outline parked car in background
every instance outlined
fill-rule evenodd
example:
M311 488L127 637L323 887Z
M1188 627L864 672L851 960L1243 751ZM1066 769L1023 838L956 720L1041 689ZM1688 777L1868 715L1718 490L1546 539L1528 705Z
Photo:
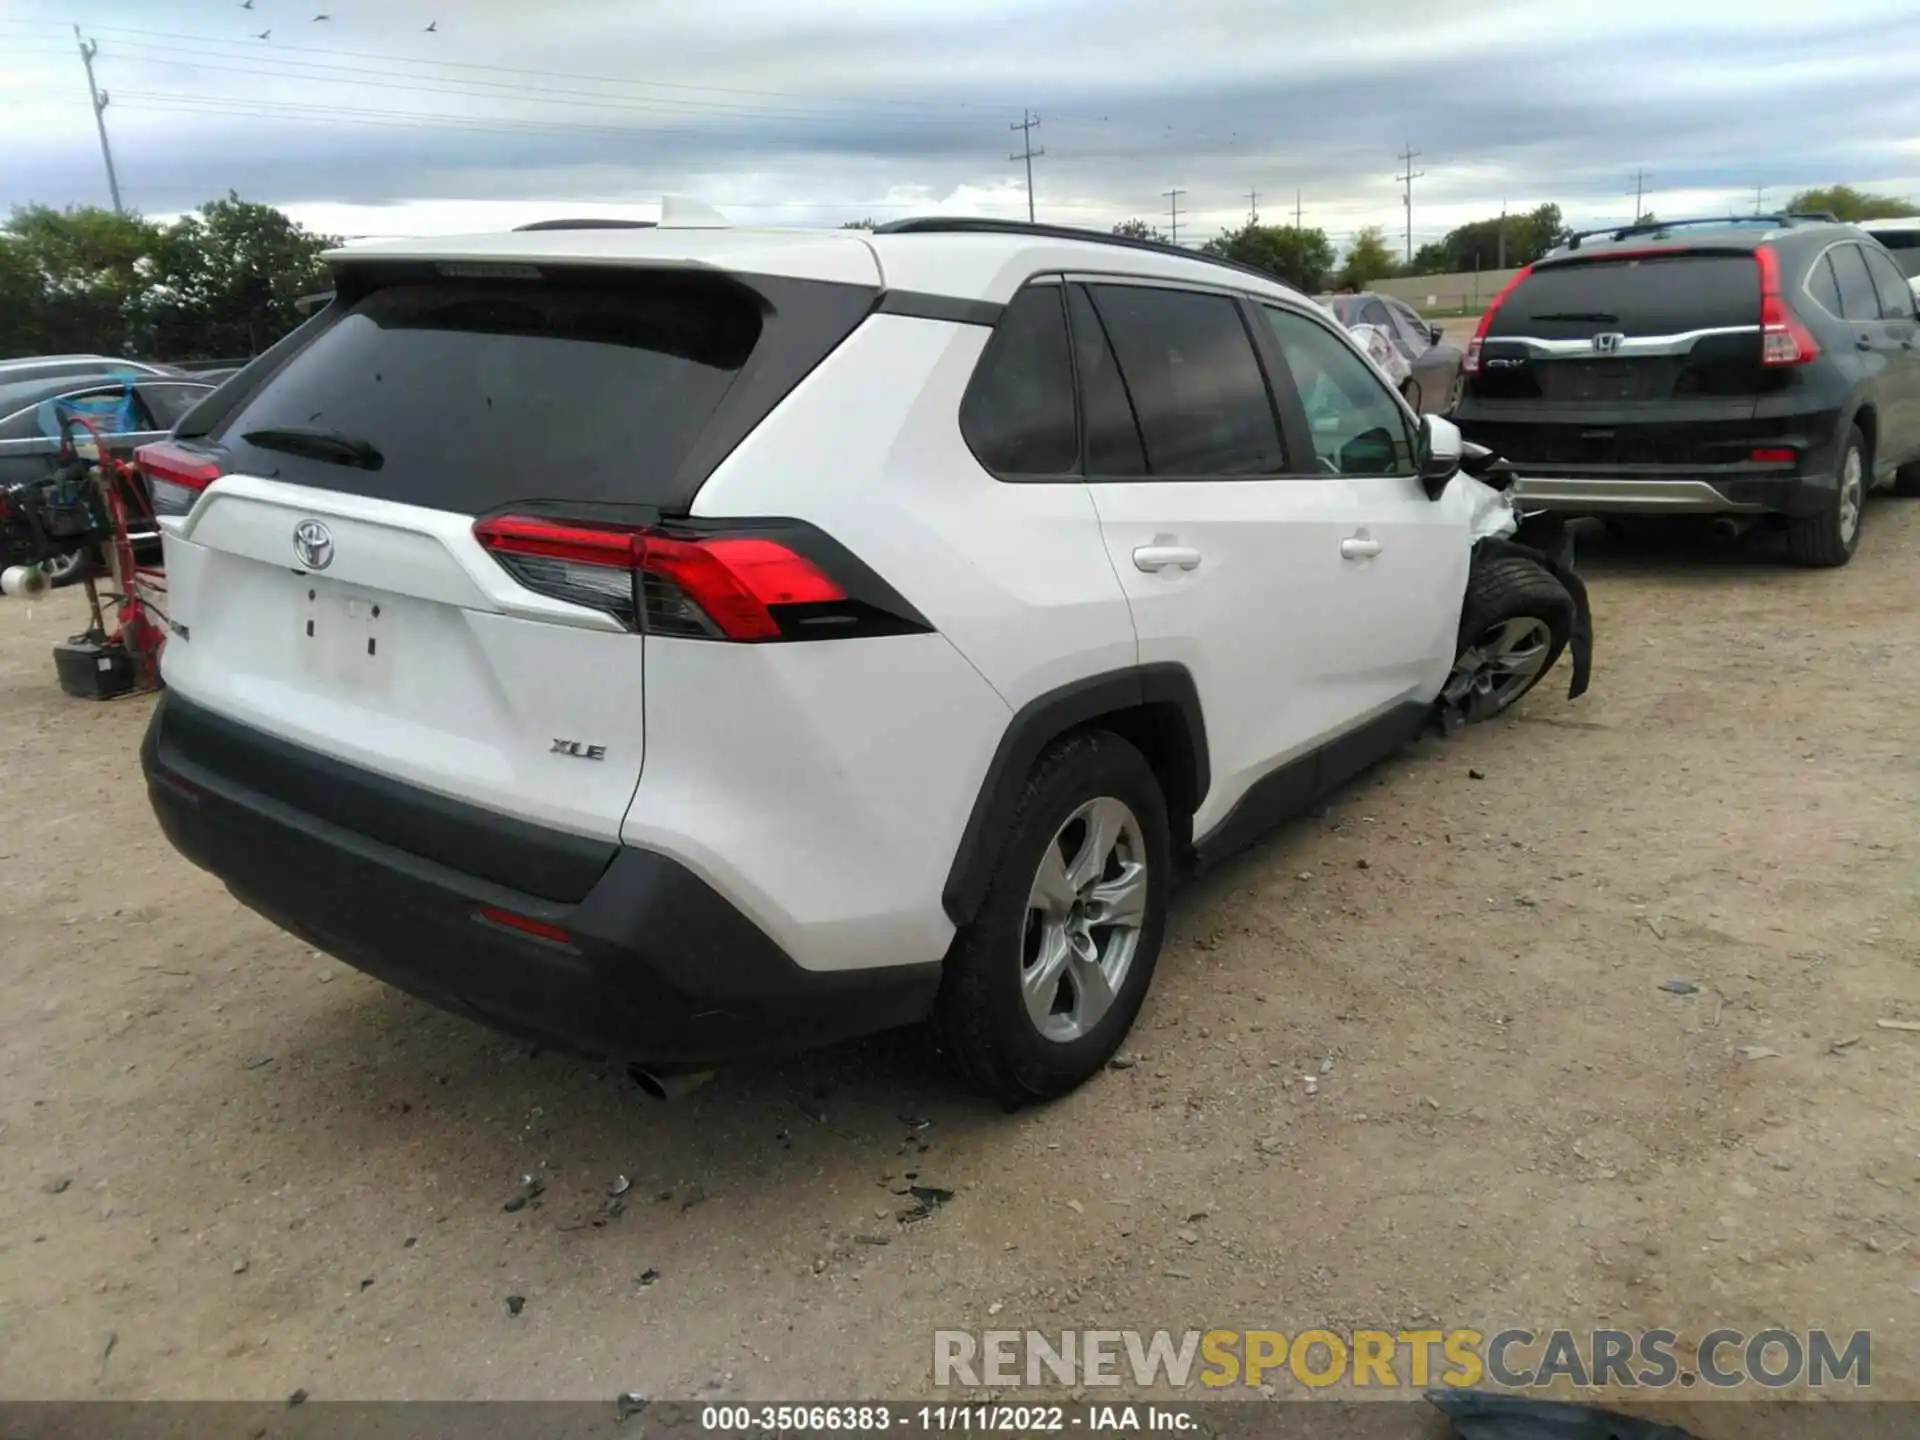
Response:
M1818 218L1778 215L1663 223L1584 235L1520 272L1486 312L1466 354L1464 391L1455 417L1467 438L1499 450L1518 470L1520 503L1569 515L1661 516L1708 515L1730 533L1767 518L1784 524L1793 560L1808 566L1844 565L1858 545L1866 495L1878 487L1920 494L1920 318L1906 277L1883 246L1859 228Z
M1098 1071L1125 1037L1152 979L1177 873L1238 848L1446 714L1478 719L1511 706L1571 647L1584 685L1584 593L1560 563L1503 543L1514 516L1445 419L1415 416L1326 312L1265 274L1167 246L1045 226L942 218L856 231L732 232L704 216L682 227L558 230L371 244L333 253L338 301L140 457L164 525L176 630L143 756L153 805L171 842L258 912L351 964L456 1011L631 1065L641 1077L936 1017L946 1048L977 1086L1008 1104L1061 1093Z
M0 570L32 559L25 523L16 505L6 497L18 487L48 478L56 470L62 439L57 407L61 401L79 402L103 417L110 417L114 428L101 436L109 453L126 458L137 446L163 438L188 411L218 387L207 380L167 376L146 380L74 385L70 380L50 379L22 382L0 382ZM83 574L84 551L77 547L41 564L54 585L70 584ZM149 529L135 533L136 546L158 554L158 533Z
M1859 226L1885 247L1895 262L1909 279L1910 286L1920 295L1920 217L1859 221Z
M1405 364L1407 377L1394 376L1407 400L1419 412L1448 414L1455 403L1463 356L1461 348L1446 340L1443 326L1423 320L1412 307L1397 298L1372 292L1322 296L1321 300L1348 329L1364 324L1385 335Z
M98 355L75 354L0 360L0 386L46 379L65 379L76 385L97 377L132 378L142 376L157 376L175 373L168 367L152 363Z

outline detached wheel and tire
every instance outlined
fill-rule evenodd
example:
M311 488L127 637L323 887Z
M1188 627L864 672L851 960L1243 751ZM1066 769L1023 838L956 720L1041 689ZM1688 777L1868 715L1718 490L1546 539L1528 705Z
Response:
M1145 998L1161 947L1171 882L1171 850L1166 803L1158 783L1140 752L1116 735L1096 730L1064 738L1041 758L1027 782L979 913L959 935L946 962L935 1022L959 1070L974 1086L1010 1108L1067 1093L1097 1072L1118 1049Z
M1857 425L1850 429L1837 466L1832 493L1817 514L1789 519L1786 532L1789 557L1798 565L1816 568L1830 568L1847 564L1859 544L1867 488L1868 452L1864 437Z
M1461 619L1456 662L1441 695L1442 706L1452 707L1470 723L1489 719L1511 708L1551 670L1571 635L1575 614L1574 600L1555 577L1535 562L1521 556L1508 555L1476 561L1470 573Z

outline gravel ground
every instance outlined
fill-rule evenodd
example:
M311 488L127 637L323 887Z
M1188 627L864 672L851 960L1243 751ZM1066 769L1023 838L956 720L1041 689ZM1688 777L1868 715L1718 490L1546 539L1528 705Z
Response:
M80 623L78 597L0 602L0 769L9 820L0 848L0 1209L0 1397L506 1397L927 1395L936 1327L1470 1325L1872 1328L1876 1393L1920 1398L1920 1035L1875 1022L1920 1019L1920 565L1920 505L1881 502L1856 563L1833 574L1788 569L1768 546L1587 554L1599 635L1594 692L1569 703L1562 672L1509 720L1410 750L1182 899L1130 1059L1063 1103L1008 1116L969 1100L912 1033L727 1073L687 1100L661 1107L603 1068L528 1049L415 1002L307 949L241 908L166 848L146 807L135 754L149 701L86 704L58 694L47 646ZM907 1171L955 1197L915 1225L895 1219ZM509 1208L528 1174L544 1186L537 1203ZM1708 1434L1741 1434L1734 1405Z

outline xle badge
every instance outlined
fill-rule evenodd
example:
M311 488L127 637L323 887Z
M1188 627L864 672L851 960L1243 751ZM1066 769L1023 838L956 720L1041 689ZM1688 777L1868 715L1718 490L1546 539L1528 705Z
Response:
M582 742L560 738L556 738L552 740L551 753L598 761L604 760L605 750L604 745L590 745Z

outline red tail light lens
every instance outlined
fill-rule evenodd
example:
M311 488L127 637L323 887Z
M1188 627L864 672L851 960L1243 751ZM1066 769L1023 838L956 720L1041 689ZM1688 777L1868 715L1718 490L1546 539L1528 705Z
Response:
M1750 450L1749 461L1755 463L1792 463L1797 457L1797 453L1794 449L1785 447L1763 447Z
M844 588L810 559L777 540L756 535L679 537L648 528L590 525L508 515L477 521L475 537L521 584L545 594L612 614L631 628L657 634L736 641L761 641L782 638L776 607L831 604L848 600Z
M572 939L568 932L562 927L494 906L482 905L475 912L475 919L558 944L571 945Z
M171 442L158 442L135 449L134 465L146 480L156 516L183 515L189 512L200 493L226 472L219 462L202 453Z
M1517 288L1530 276L1533 266L1529 264L1519 270L1507 284L1497 293L1482 316L1463 358L1462 367L1465 373L1474 374L1479 372L1484 343L1495 315L1499 309Z
M1820 352L1818 344L1782 296L1778 255L1770 246L1762 245L1755 249L1762 294L1762 365L1770 367L1793 366L1807 363L1817 358Z

